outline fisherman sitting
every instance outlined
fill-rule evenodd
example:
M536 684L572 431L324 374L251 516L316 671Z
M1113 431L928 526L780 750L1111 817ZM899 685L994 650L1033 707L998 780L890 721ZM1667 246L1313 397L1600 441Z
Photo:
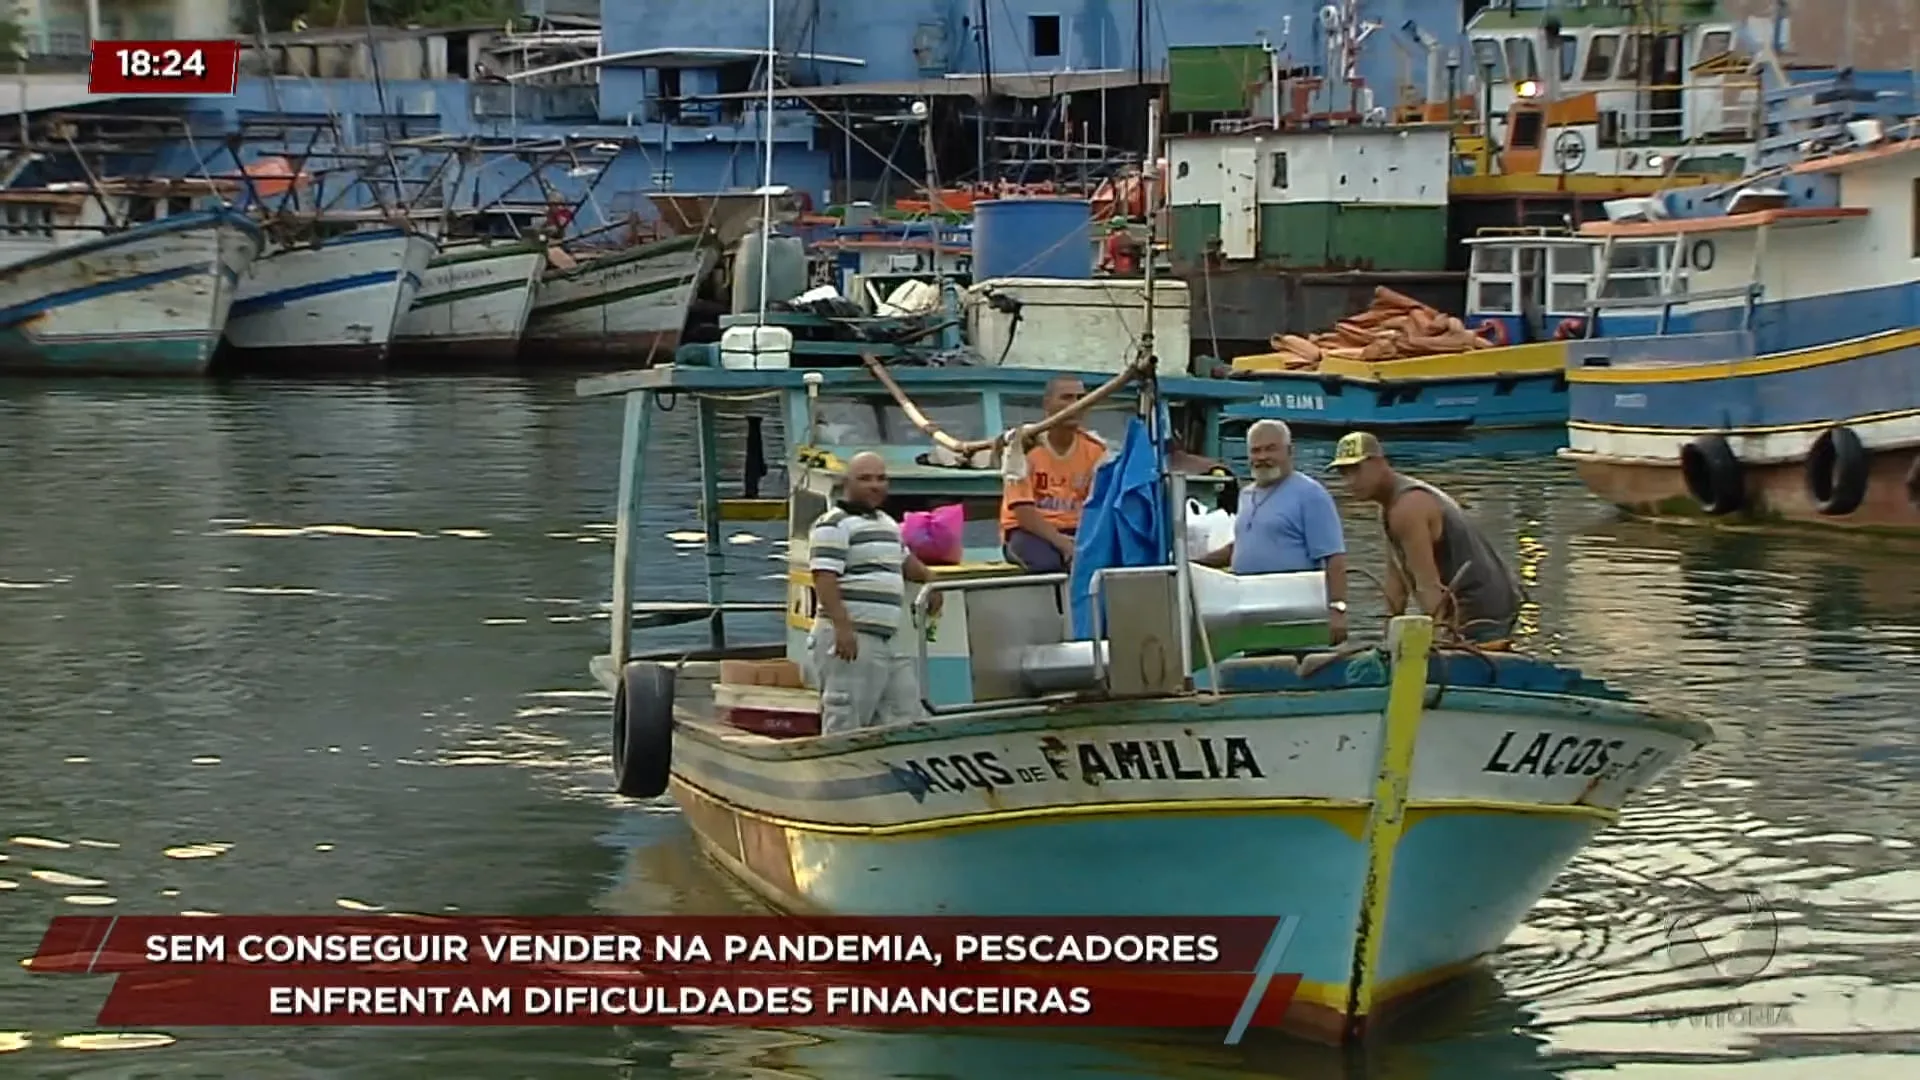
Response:
M849 460L840 501L815 521L809 533L809 560L818 611L810 634L808 656L821 697L821 732L828 734L917 719L924 714L914 650L898 634L905 605L905 581L926 582L932 579L927 567L905 548L898 523L881 508L889 492L885 460L874 452L862 452ZM929 598L929 613L938 613L941 596L937 592Z
M1108 452L1104 441L1069 418L1049 428L1023 457L1013 461L1005 476L1000 520L1005 558L1031 573L1061 572L1072 562L1076 532L1098 469ZM1052 416L1081 399L1086 391L1077 377L1062 375L1050 380L1043 395L1043 414Z

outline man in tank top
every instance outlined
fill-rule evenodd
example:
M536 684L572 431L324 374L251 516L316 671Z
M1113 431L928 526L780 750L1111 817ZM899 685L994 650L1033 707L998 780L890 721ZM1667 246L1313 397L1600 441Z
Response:
M1390 615L1404 614L1410 597L1442 626L1455 627L1463 637L1486 648L1508 648L1523 594L1507 563L1482 530L1470 520L1456 501L1438 488L1393 470L1377 437L1357 431L1340 438L1328 471L1339 473L1349 494L1379 505L1391 555L1385 584Z

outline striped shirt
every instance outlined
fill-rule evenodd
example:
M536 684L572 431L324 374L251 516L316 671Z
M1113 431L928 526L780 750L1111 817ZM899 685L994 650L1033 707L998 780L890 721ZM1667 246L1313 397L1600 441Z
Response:
M814 522L809 535L810 570L837 574L843 603L858 632L891 638L900 624L905 592L903 569L906 554L898 523L883 511L874 511L871 516L853 514L835 506ZM827 621L823 610L816 615L816 623Z

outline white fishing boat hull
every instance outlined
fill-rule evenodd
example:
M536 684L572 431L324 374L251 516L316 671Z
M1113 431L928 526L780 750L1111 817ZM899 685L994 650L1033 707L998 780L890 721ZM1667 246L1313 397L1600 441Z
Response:
M0 247L0 371L70 374L202 374L207 371L234 301L236 286L261 249L261 230L244 216L224 210L174 215L121 232L58 247L55 237L6 236Z
M395 333L394 359L408 361L507 362L515 358L534 307L536 292L547 263L543 245L516 241L467 241L447 245L429 262L411 306L401 318Z
M400 316L408 311L438 245L432 238L392 228L373 228L329 238L316 246L279 247L258 258L242 280L227 323L226 340L241 363L274 367L314 364L377 366L385 361Z
M542 278L524 339L529 354L546 358L584 360L619 360L636 365L670 362L678 345L699 283L714 266L715 253L695 236L675 238L586 261L568 270L548 270Z

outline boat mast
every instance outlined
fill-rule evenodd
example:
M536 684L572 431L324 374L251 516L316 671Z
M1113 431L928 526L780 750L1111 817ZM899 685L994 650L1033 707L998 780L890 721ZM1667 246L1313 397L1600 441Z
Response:
M1154 365L1154 331L1155 313L1154 292L1157 237L1157 216L1154 203L1158 166L1158 149L1160 118L1160 102L1157 95L1148 102L1146 150L1141 179L1141 188L1147 220L1147 238L1143 269L1143 291L1146 305L1140 346L1142 363Z
M774 120L776 40L776 0L767 0L767 29L765 71L766 94L763 105L764 153L760 238L757 324L763 327L766 323L769 276L774 149L773 128Z

